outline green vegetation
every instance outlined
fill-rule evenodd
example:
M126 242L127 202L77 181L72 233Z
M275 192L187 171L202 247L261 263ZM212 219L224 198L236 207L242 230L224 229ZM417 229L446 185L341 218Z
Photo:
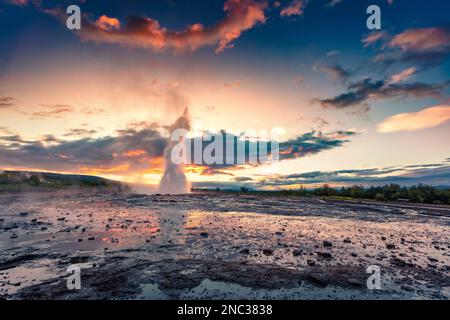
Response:
M314 196L325 197L332 197L345 200L360 199L379 201L396 201L431 204L450 204L450 188L439 188L427 185L420 184L415 186L405 187L395 184L367 187L356 185L339 188L333 188L326 184L320 187L312 189L307 189L303 187L293 190L268 191L258 190L251 190L247 187L241 187L239 191L235 190L220 190L221 192L240 193L247 193L255 195L278 196L289 196L310 197Z
M408 201L416 203L437 204L450 204L450 189L437 188L435 187L422 184L410 187L402 187L396 184L388 184L390 185L378 186L374 186L367 188L358 185L347 187L343 187L339 189L332 188L327 185L307 191L309 194L319 196L328 196L347 197L353 199L369 199L379 201Z
M0 191L18 191L42 189L56 189L72 187L91 188L102 188L111 189L119 192L128 190L127 186L119 182L114 181L98 177L79 175L68 175L49 173L42 173L14 171L4 171L0 173Z

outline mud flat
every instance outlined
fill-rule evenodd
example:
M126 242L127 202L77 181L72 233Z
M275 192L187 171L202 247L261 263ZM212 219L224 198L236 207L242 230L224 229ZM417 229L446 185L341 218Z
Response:
M237 299L450 299L450 207L404 204L387 204L289 197L274 197L232 194L146 195L120 195L109 193L44 193L0 194L0 298L8 299ZM81 267L81 290L67 290L68 266L77 265ZM377 265L381 271L381 289L369 290L366 284L368 277L367 266Z

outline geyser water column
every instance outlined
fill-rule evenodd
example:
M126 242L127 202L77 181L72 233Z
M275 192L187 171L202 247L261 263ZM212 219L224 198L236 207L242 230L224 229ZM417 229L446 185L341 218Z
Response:
M177 145L178 141L172 142L169 135L168 143L164 152L165 166L165 170L160 182L159 187L159 192L165 194L177 194L188 193L190 190L190 185L184 173L184 164L176 164L172 161L171 156L172 149ZM182 116L181 116L171 125L169 129L171 134L174 130L179 129L183 129L190 130L190 119L188 113L188 109L186 108Z

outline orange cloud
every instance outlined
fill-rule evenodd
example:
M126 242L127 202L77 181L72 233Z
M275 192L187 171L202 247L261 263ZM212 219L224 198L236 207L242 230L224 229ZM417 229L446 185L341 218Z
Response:
M450 32L448 28L420 28L418 29L413 29L407 30L395 36L389 43L389 47L395 47L399 48L404 51L425 51L438 49L444 47L450 46Z
M95 24L101 29L106 31L110 31L115 29L119 29L120 27L120 22L119 20L115 18L111 18L105 15L102 15L97 19Z
M387 133L405 131L415 131L435 127L450 120L450 105L438 105L421 110L417 112L398 114L387 119L377 126L377 130L381 133Z
M78 170L83 173L86 174L95 175L99 175L107 173L123 173L127 172L129 168L129 164L122 164L124 165L120 165L111 167L106 166L102 167L82 167Z
M136 157L141 156L146 154L148 153L144 150L140 149L136 150L130 150L124 153L123 152L123 156L128 157Z
M194 50L204 46L217 46L216 51L218 53L232 47L235 40L239 38L242 33L260 23L266 23L265 11L268 5L266 1L246 0L227 0L224 5L226 16L223 20L210 27L206 27L199 23L188 26L182 32L171 31L161 26L158 21L147 17L135 17L129 18L126 25L122 26L118 19L103 15L93 23L85 15L82 29L76 33L82 40L103 43L118 44L125 47L142 48L158 51L169 49L177 51ZM59 12L47 11L52 15L61 16Z

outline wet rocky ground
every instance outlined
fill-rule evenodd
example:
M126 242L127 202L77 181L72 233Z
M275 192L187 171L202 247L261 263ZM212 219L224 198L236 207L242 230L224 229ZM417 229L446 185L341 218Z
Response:
M129 195L98 192L65 191L0 195L0 298L8 299L306 299L450 299L450 207L407 204L392 204L311 198L259 196L241 194L210 193L173 196L167 195ZM81 290L68 290L67 281L71 273L66 270L74 265L81 268ZM368 266L376 266L381 272L380 289L368 289Z

